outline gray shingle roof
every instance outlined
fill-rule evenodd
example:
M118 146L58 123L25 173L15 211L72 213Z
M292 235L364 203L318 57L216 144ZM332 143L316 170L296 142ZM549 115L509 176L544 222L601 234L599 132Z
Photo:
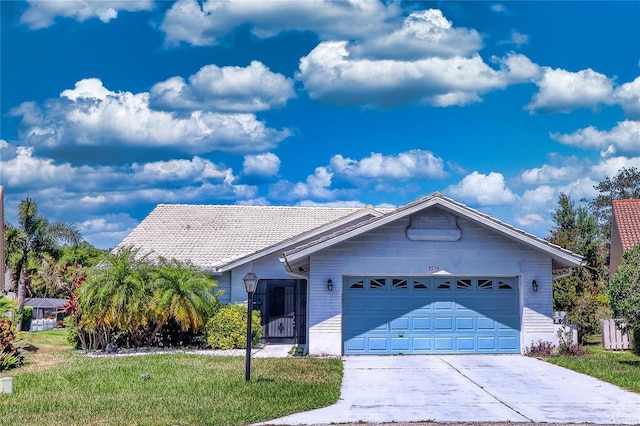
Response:
M177 205L159 204L115 249L130 246L141 248L141 254L152 253L151 257L161 256L189 262L202 269L215 269L227 263L265 249L284 240L325 225L362 210L361 208L327 207L251 206L229 205Z

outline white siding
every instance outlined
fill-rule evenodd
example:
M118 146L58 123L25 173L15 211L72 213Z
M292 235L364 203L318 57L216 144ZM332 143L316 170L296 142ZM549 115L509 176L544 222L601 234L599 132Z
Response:
M532 342L547 341L557 344L558 339L553 322L553 293L551 259L544 261L523 261L522 266L522 316L521 347L524 351L526 348L531 346ZM536 280L538 287L538 291L534 292L532 288L532 280Z
M308 350L310 354L325 354L340 355L342 350L342 317L341 313L342 309L342 258L333 256L325 257L321 255L312 256L311 265L311 271L318 271L311 275L308 291L309 302L308 306L312 306L308 313L308 325L309 329ZM334 286L330 293L327 288L328 279L332 279Z
M314 354L324 353L338 355L342 354L342 341L341 337L342 276L349 275L365 276L370 275L401 275L424 276L443 271L455 276L520 276L522 324L521 347L528 346L531 342L523 340L533 335L544 335L548 341L553 337L552 310L551 258L520 243L481 227L473 222L458 218L457 223L462 232L460 240L452 242L424 241L410 241L406 235L409 217L381 227L312 255L311 266L309 313L309 353ZM329 277L334 281L334 292L328 293L326 287L326 282ZM539 285L538 292L532 293L531 279L536 279Z

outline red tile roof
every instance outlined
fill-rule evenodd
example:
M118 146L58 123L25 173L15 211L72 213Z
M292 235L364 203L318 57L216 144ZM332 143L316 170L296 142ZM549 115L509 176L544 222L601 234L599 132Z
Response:
M615 217L622 244L623 251L629 250L639 244L640 244L640 199L626 199L622 200L613 200L613 213Z

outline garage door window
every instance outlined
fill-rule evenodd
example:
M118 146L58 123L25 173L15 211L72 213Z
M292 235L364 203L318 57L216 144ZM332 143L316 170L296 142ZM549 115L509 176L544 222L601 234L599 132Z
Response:
M370 281L370 288L373 289L384 289L386 286L386 279L384 278L372 278Z
M392 281L392 285L393 289L407 289L408 287L407 279L393 279Z
M492 290L493 288L493 280L485 279L479 279L478 282L478 289L481 290Z
M459 290L471 289L472 281L469 279L465 279L463 280L457 280L456 287Z

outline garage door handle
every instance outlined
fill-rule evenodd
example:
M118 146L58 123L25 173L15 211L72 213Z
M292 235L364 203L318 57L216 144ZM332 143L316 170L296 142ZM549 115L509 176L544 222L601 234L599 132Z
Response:
M403 333L399 333L398 336L400 337L404 337Z

